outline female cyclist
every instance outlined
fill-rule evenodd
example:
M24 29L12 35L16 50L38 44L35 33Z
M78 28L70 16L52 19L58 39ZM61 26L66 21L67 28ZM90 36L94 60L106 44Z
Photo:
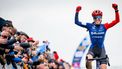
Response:
M118 5L116 4L112 4L113 9L114 7L115 13L115 20L111 21L113 22L102 24L102 15L103 15L102 11L98 10L94 10L92 14L93 20L93 22L91 23L86 23L86 25L82 24L83 23L79 21L78 15L80 10L81 10L81 6L76 7L75 20L75 24L76 24L81 27L86 28L89 32L91 43L91 45L88 53L86 57L88 58L86 59L91 59L96 57L100 58L98 57L106 57L106 54L104 46L104 41L105 35L107 30L115 25L120 21L118 9ZM101 59L100 62L100 69L107 69L107 60L105 59ZM92 66L91 61L86 61L86 68L88 69L92 69Z

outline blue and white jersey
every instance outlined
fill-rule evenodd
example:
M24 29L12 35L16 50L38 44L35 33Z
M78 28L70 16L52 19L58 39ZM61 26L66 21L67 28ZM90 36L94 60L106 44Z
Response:
M87 23L86 26L89 32L90 38L92 44L91 47L95 47L93 46L97 45L101 48L104 47L104 40L106 32L106 29L103 24L100 24L100 26L96 26L95 24L91 23Z
M105 28L104 24L101 24L98 26L93 23L86 23L86 25L82 24L83 23L79 21L78 17L78 13L76 13L75 16L75 24L76 24L81 27L88 29L90 37L91 43L91 48L92 48L97 45L98 46L100 47L98 48L103 48L104 46L103 42L104 44L104 40L106 32L107 29Z
M80 13L76 12L75 15L75 24L76 24L81 27L86 28L88 29L91 41L91 48L97 45L98 46L100 47L98 48L103 48L104 46L104 40L106 32L106 30L112 27L118 23L120 22L120 20L119 13L117 12L115 12L115 18L112 22L103 24L100 24L100 26L97 26L93 23L86 23L86 25L82 24L83 23L79 21L78 14Z

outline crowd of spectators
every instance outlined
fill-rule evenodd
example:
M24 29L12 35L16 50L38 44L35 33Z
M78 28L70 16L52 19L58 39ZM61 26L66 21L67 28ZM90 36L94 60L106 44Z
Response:
M11 69L18 69L18 65L21 69L71 69L71 65L69 63L64 60L60 58L59 57L59 56L57 52L58 51L55 51L51 52L51 48L50 50L49 45L50 43L46 40L44 40L41 45L39 45L39 41L38 40L34 40L33 37L31 37L26 33L22 31L19 31L13 26L12 21L8 20L6 20L0 17L0 62L2 66L1 68L4 69L6 69L6 65L12 65L12 68L8 68Z

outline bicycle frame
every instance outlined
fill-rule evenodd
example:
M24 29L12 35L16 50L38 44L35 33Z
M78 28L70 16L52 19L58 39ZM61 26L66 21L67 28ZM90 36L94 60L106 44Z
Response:
M102 57L98 58L98 57L92 59L88 59L86 60L91 61L96 60L96 69L100 69L100 60L103 59L107 59L107 63L109 67L110 66L109 59L107 55L105 56L107 57Z
M96 60L96 69L100 69L100 64L99 60Z

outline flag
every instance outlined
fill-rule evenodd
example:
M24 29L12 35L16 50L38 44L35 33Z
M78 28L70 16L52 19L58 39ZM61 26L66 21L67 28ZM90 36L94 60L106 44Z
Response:
M73 65L74 69L81 69L80 64L82 63L83 59L82 59L85 55L85 54L90 47L90 42L89 37L85 37L80 43L78 46L78 47L75 52L74 55L72 62L72 67Z

